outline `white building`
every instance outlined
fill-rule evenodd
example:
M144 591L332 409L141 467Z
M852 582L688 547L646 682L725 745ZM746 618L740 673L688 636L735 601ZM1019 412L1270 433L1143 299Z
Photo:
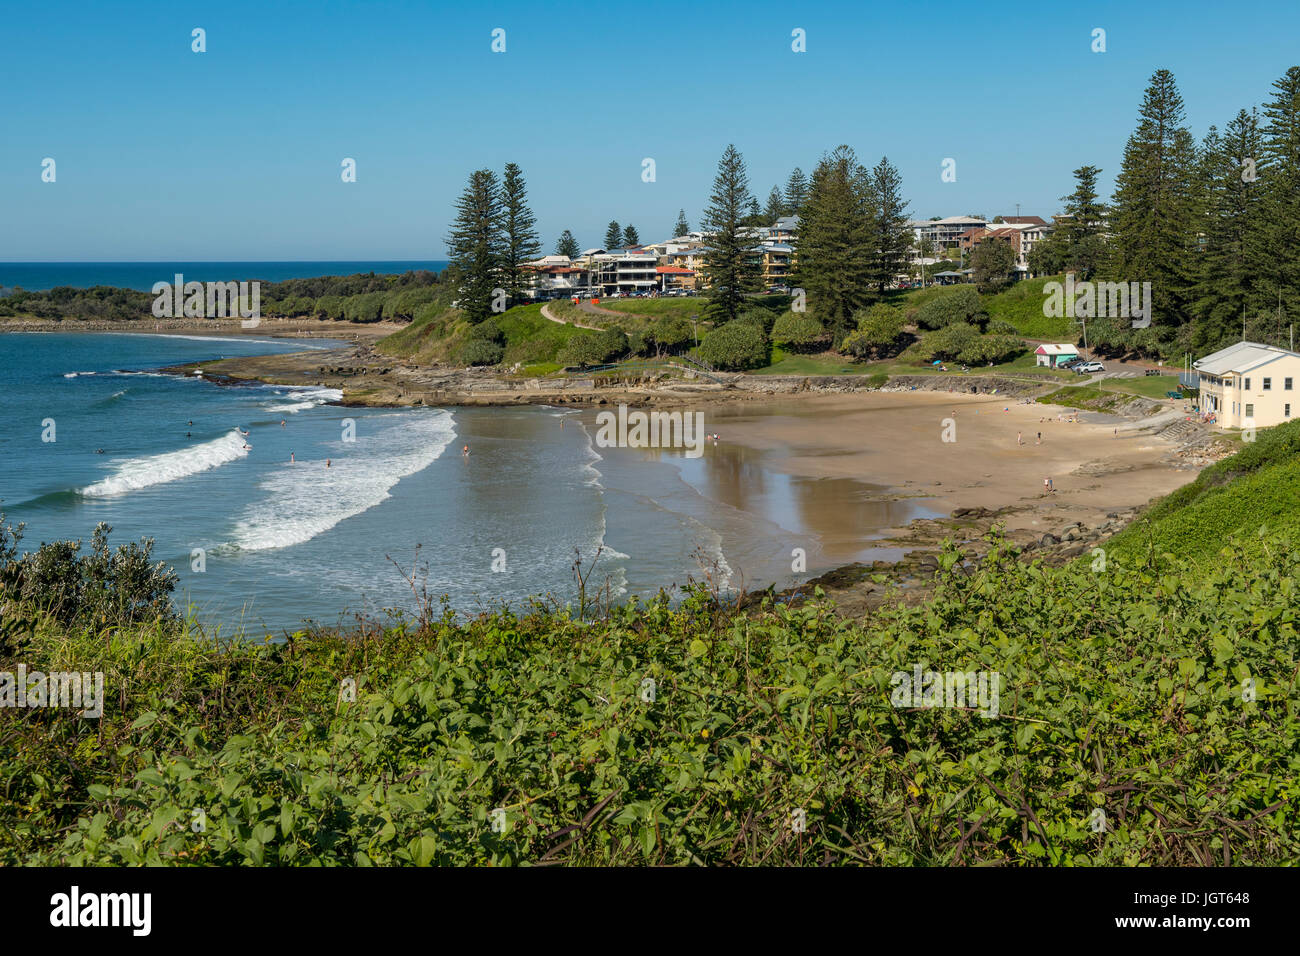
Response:
M1193 366L1199 376L1199 409L1203 415L1214 415L1216 424L1223 428L1267 427L1290 421L1300 410L1295 383L1300 380L1300 353L1278 347L1243 341L1194 361Z

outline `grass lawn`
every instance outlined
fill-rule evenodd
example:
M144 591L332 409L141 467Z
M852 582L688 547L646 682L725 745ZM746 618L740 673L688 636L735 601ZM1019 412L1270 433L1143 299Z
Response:
M830 354L801 354L787 353L777 347L773 347L770 366L755 370L752 374L771 375L826 375L871 374L881 371L877 364L854 362L846 357Z
M681 318L689 322L693 315L698 318L702 328L705 324L703 318L707 302L702 296L681 298L641 299L631 300L610 300L602 299L599 304L603 308L645 318L650 321L665 317Z
M1178 390L1178 377L1174 375L1161 375L1130 379L1106 379L1100 380L1101 387L1112 390L1126 392L1156 399L1166 399L1166 392Z

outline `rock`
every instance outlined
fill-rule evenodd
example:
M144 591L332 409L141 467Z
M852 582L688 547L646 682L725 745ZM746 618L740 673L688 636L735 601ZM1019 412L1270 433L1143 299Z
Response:
M1040 546L1044 547L1048 547L1056 545L1060 543L1060 538L1050 533L1048 533L1043 535L1040 541Z

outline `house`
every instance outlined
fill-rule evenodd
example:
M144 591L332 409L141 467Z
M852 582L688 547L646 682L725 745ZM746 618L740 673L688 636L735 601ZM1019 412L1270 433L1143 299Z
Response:
M1037 366L1058 367L1062 364L1079 358L1077 346L1067 343L1058 344L1041 344L1035 351Z
M1270 427L1290 420L1300 410L1295 383L1300 380L1300 353L1274 346L1243 341L1199 359L1192 364L1199 377L1199 410L1204 417L1211 417L1222 428Z
M677 289L694 290L696 286L696 274L692 269L662 265L656 267L656 273L659 279L661 290L666 292Z

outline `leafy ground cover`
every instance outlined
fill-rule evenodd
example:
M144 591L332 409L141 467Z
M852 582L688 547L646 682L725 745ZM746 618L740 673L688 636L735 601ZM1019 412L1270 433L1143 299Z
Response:
M769 601L742 613L701 588L683 602L630 603L593 622L543 607L463 618L429 609L419 621L363 627L359 632L303 631L287 642L216 645L183 626L139 624L78 629L43 621L7 629L0 668L103 670L108 701L99 721L51 709L0 709L0 862L7 864L591 864L1186 865L1286 863L1300 855L1300 753L1296 734L1297 605L1300 559L1289 536L1272 534L1262 549L1229 542L1213 567L1194 571L1166 559L1051 568L1024 562L1002 546L977 571L963 572L955 549L943 553L933 600L920 607L886 607L866 622L848 622L818 603L793 608ZM996 674L997 714L897 699L898 679L916 671Z

